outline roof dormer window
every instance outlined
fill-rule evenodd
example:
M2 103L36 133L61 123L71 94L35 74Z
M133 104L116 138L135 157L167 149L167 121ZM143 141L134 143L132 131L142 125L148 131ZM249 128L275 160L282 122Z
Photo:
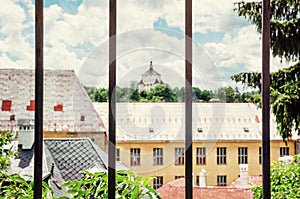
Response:
M249 132L249 128L247 127L243 127L244 132Z

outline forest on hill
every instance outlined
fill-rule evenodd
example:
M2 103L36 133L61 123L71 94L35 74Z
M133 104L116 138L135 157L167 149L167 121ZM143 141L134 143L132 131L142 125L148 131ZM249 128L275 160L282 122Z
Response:
M159 85L149 91L142 90L141 91L134 87L126 88L116 87L116 101L119 102L183 102L185 97L184 91L183 87L179 88L179 87L172 88L167 85ZM229 86L230 87L222 87L214 91L210 90L202 90L197 87L193 87L193 102L205 102L216 101L230 103L244 103L251 102L255 101L256 95L260 95L258 91L247 92L241 93L236 87L235 89ZM86 87L85 88L90 98L94 102L108 102L108 89L104 88Z

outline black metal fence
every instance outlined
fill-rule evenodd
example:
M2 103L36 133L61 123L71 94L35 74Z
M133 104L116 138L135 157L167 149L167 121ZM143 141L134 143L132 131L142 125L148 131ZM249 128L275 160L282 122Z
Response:
M42 181L43 127L43 47L44 43L43 38L43 0L36 0L35 3L35 103L35 149L34 172L34 198L38 199L42 197ZM262 21L263 25L262 34L262 75L263 79L262 86L262 118L263 124L262 128L263 134L262 138L263 158L263 198L270 198L270 120L269 106L270 100L269 94L270 76L270 49L270 0L263 0L263 16ZM116 0L109 0L109 97L109 145L108 149L109 155L109 167L108 172L109 180L108 187L109 199L115 198L115 174L116 124L115 120L116 110L115 90L116 82L116 27L117 11ZM192 181L192 118L192 0L185 0L185 61L185 76L186 80L185 87L185 113L186 141L185 139L186 155L185 173L186 183L186 199L193 198Z

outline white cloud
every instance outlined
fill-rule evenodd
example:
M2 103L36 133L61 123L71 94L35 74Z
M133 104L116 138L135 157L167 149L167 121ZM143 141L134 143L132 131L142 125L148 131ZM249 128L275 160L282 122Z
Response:
M118 61L120 79L125 78L127 73L131 70L146 67L151 59L164 70L168 68L179 74L183 74L184 60L184 41L153 30L153 23L160 18L165 19L170 27L178 27L184 30L184 0L123 0L118 2L117 14L118 20L118 48L120 57ZM85 80L96 78L96 81L107 82L107 77L98 74L98 68L103 71L108 65L108 54L107 50L108 32L108 1L86 0L78 7L76 15L67 13L58 5L52 5L44 10L45 16L45 68L74 69L77 73L86 72L85 67L89 69ZM193 9L194 15L194 31L202 33L215 32L225 32L222 42L215 42L207 43L205 47L213 62L205 55L205 61L199 59L203 52L194 57L195 73L199 75L194 81L202 84L207 80L215 80L218 76L217 71L211 72L200 63L210 66L208 68L215 68L214 64L218 67L235 67L243 64L248 70L260 70L261 50L259 37L255 32L255 27L246 26L247 20L237 17L233 10L233 2L226 0L220 0L216 1L206 0L204 1L194 1ZM34 50L32 46L33 33L21 34L33 24L34 7L31 0L23 0L24 6L20 6L17 0L1 2L0 13L0 34L8 37L0 37L0 67L33 67L34 61ZM91 53L91 57L81 57L83 55ZM175 77L168 80L176 82ZM278 60L273 61L278 67ZM88 43L89 48L82 47ZM8 56L17 58L13 59Z
M26 11L19 5L14 1L2 1L0 9L0 19L2 26L0 30L0 34L4 36L0 40L0 52L3 52L0 56L0 67L24 67L28 68L32 67L32 60L33 60L32 56L33 50L30 43L27 40L29 35L23 35L22 33L25 29L30 27L29 21L26 16L26 12L30 13L32 9L30 6ZM15 57L11 59L5 54L8 53L13 57Z
M253 71L258 71L262 68L260 67L261 63L261 43L259 39L259 35L254 31L254 26L248 26L240 29L237 33L235 37L229 34L225 34L222 42L218 43L209 43L205 44L205 48L214 61L215 65L219 67L232 67L240 65L244 65L248 70Z

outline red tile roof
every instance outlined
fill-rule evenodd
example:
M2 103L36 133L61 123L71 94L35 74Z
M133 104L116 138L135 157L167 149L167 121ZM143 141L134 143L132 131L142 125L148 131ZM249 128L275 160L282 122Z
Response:
M252 192L250 188L238 188L236 185L238 184L232 184L234 185L226 186L208 186L204 188L198 186L194 186L193 191L193 197L197 199L199 198L203 198L207 199L209 198L220 199L224 199L228 198L233 199L247 199L252 198ZM164 185L157 190L160 196L164 199L181 199L185 198L185 180L184 178L180 178L170 182ZM257 178L255 177L255 179L259 179ZM235 182L237 183L238 181Z

